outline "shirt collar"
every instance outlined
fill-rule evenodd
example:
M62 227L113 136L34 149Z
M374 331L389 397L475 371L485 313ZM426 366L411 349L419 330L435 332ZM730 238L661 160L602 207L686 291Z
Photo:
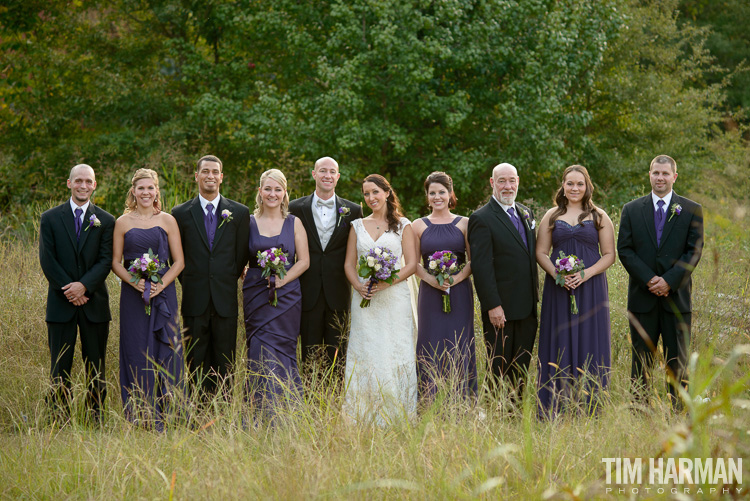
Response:
M653 191L651 192L652 202L655 210L659 208L657 204L659 200L664 200L664 208L666 211L670 204L673 195L673 191L671 191L666 195L662 198L658 197Z
M213 199L215 200L210 201L206 199L199 194L199 200L201 204L204 214L208 212L207 211L206 207L209 202L213 205L214 213L215 215L220 201L221 195L219 194Z
M322 200L317 194L314 190L313 194L312 203L312 207L317 207L317 202L318 200ZM335 192L334 194L329 200L333 199L334 201L334 206L335 208L335 203L336 197ZM328 200L323 201L327 203Z
M71 196L69 200L70 205L73 213L75 216L75 210L78 208L82 209L82 213L81 217L86 214L87 211L90 204L90 200L85 203L84 205L80 206L79 206L73 201Z

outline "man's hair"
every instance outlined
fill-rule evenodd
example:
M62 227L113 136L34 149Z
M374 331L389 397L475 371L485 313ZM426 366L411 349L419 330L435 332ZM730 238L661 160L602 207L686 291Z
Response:
M676 172L676 161L671 157L667 155L659 155L653 159L650 165L650 169L653 168L654 164L658 163L659 164L669 164L671 168L673 173Z
M90 166L86 164L78 164L73 167L70 170L68 179L72 181L75 175L74 172L79 169L87 169L91 170L92 173L94 173L94 169Z
M215 162L219 164L220 166L220 170L223 171L223 165L220 159L217 157L213 155L205 155L198 160L196 166L196 173L200 170L202 162L206 161Z

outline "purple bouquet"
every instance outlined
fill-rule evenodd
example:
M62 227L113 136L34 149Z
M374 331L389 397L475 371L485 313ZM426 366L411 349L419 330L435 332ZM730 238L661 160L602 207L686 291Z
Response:
M446 250L438 251L429 256L427 266L428 264L427 272L436 277L438 283L442 286L446 280L451 286L454 280L452 276L461 271L464 265L458 265L457 261L457 257L453 252ZM449 314L451 310L450 303L450 287L442 294L443 304L442 311Z
M266 250L257 252L257 262L262 271L261 275L264 279L270 277L269 304L276 307L278 303L275 281L276 276L283 279L287 271L285 266L288 262L288 255L283 248L272 247Z
M566 256L561 250L559 253L560 257L555 262L555 269L557 272L555 279L556 284L560 286L565 286L565 276L572 275L580 271L581 278L584 278L584 265L583 260L574 255L570 255ZM577 314L579 313L573 289L570 289L571 311L572 314Z
M160 262L159 257L149 248L147 253L145 253L139 258L134 259L127 270L131 277L130 283L138 283L141 279L145 279L145 288L142 296L145 306L145 311L148 316L151 312L150 295L151 283L163 283L161 277L158 272L164 268L165 264Z
M374 247L360 257L357 265L358 271L358 275L363 278L369 279L368 292L370 292L374 284L381 280L392 285L394 279L398 277L395 267L398 260L394 253L387 248L383 247ZM360 304L361 309L370 305L370 299L363 299Z

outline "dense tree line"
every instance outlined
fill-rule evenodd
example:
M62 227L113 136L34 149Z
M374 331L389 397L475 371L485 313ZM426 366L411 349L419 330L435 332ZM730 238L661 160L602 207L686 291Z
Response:
M725 72L707 47L712 32L699 21L702 2L615 0L354 0L323 2L243 0L14 0L0 7L0 163L3 179L0 208L6 214L29 202L64 197L64 179L71 165L84 161L98 169L100 186L96 202L119 214L129 176L136 167L149 166L162 172L168 201L189 197L193 161L209 151L225 160L226 194L249 203L259 173L272 166L286 171L298 196L313 188L308 172L315 158L327 154L340 160L342 171L341 193L358 200L358 180L371 171L389 176L413 216L422 209L421 181L432 170L445 170L455 177L460 211L470 211L488 195L489 168L502 160L518 165L522 175L522 195L547 205L561 170L572 162L589 167L602 200L617 203L644 189L643 169L656 153L670 153L687 173L724 166L747 156L741 134L720 128L727 116L748 105L738 93L729 92Z

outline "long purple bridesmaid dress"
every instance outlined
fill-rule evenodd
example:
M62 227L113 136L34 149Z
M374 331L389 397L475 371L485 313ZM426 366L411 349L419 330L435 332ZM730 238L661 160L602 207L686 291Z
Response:
M441 380L453 379L458 385L455 389L457 395L468 397L476 395L477 389L477 375L474 330L474 305L471 281L467 279L450 288L451 313L442 312L442 291L422 282L419 289L418 306L417 372L419 380L418 393L421 403L434 397ZM434 224L427 218L422 219L427 226L423 232L420 241L420 251L425 269L430 255L437 251L449 250L457 255L459 265L466 261L466 248L464 235L456 226L461 218L457 216L450 224Z
M289 214L283 224L280 235L269 237L260 235L255 217L250 217L250 267L243 283L243 298L249 368L249 398L256 408L273 416L278 405L299 399L302 391L296 355L301 319L301 289L299 280L295 279L277 290L278 304L274 307L269 302L268 280L261 277L262 270L257 265L256 253L273 247L282 248L289 256L288 270L293 265L295 253L294 230L295 216Z
M184 370L184 350L180 331L176 291L174 281L151 301L151 314L147 316L141 293L124 281L121 285L120 310L120 374L121 394L125 416L132 422L139 422L148 426L152 424L158 429L163 429L164 415L173 399L175 391L182 389ZM125 267L129 267L131 261L140 257L150 249L158 256L161 262L166 263L170 257L167 232L157 225L151 228L133 228L125 233L123 252ZM160 275L166 273L170 267L165 266Z
M586 413L595 413L601 402L601 392L607 389L611 365L610 358L611 335L608 290L606 272L590 278L574 291L579 313L571 314L569 290L555 284L554 277L546 276L544 285L540 324L539 357L539 413L541 417L554 417L565 405L578 406L585 405ZM593 221L588 220L574 226L558 219L552 231L552 262L558 259L560 250L566 255L573 254L581 258L587 268L595 264L600 258L598 232Z

